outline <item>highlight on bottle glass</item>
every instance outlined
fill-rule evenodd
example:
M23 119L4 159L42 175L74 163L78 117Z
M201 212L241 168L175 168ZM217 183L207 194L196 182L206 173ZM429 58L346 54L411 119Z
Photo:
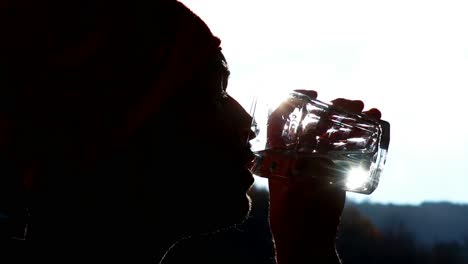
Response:
M361 114L350 113L331 105L312 98L303 93L295 91L287 91L283 95L275 96L269 95L255 96L249 113L253 116L252 129L257 136L249 142L256 157L250 169L252 173L258 176L267 178L292 179L298 175L314 178L325 184L335 185L344 190L358 193L369 194L376 190L386 159L390 136L390 126L388 122L381 120L375 120Z

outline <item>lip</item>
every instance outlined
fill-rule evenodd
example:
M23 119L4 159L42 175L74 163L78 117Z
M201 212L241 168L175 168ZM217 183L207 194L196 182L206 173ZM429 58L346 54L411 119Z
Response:
M254 153L249 149L249 151L248 149L244 155L244 160L243 158L244 164L246 167L250 167L250 166L253 162L255 158L256 157Z
M245 170L246 178L248 179L246 184L250 187L247 188L249 188L253 185L255 180L254 179L253 175L251 172L250 168L253 164L255 157L255 155L249 149L248 154L249 155L246 155L244 168L243 169ZM248 173L248 178L247 176Z
M248 191L253 185L255 181L255 180L250 170L245 167L243 167L241 171L241 175L242 179L241 184L244 188L245 186L245 191Z
M255 180L250 170L256 156L254 154L250 149L251 148L245 148L236 153L238 158L235 166L237 168L236 171L238 171L239 175L239 183L243 191L247 191L251 188L254 183Z

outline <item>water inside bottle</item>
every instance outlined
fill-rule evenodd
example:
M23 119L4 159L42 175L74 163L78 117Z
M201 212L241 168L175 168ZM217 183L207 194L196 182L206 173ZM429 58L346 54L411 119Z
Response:
M297 177L309 177L313 178L322 184L334 185L345 190L350 191L369 194L374 191L377 186L379 177L380 169L376 167L378 163L373 162L375 153L365 153L341 151L330 151L327 153L302 153L292 150L274 150L270 149L261 151L255 152L256 157L251 168L252 173L258 176L266 178L275 178L285 180L297 179Z

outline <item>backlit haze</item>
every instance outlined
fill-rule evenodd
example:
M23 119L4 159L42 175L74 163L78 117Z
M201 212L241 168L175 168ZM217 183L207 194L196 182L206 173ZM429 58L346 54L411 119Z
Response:
M466 28L468 24L468 1L416 1L412 0L380 1L302 1L298 0L278 1L254 0L184 0L183 2L204 20L215 35L221 38L223 50L231 69L228 92L248 110L251 99L252 91L264 91L270 94L286 89L312 89L318 92L318 99L328 101L338 97L364 100L367 109L377 107L383 112L382 118L391 122L391 138L388 159L377 190L371 195L351 194L347 196L357 200L367 199L374 202L408 203L415 204L426 201L468 202L468 114L466 98L468 87L468 36ZM257 177L257 184L262 185L266 181Z

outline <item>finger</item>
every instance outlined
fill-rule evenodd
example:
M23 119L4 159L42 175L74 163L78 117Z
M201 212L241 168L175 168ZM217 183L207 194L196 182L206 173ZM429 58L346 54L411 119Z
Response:
M374 108L371 109L363 112L364 114L372 118L380 120L381 118L381 113L378 109Z
M339 98L332 101L331 101L334 106L338 107L350 112L361 113L364 108L364 104L362 101L358 100L350 100L342 98Z
M318 95L316 91L312 90L299 89L295 89L297 90L293 90L300 93L302 93L308 96L312 99L316 99Z
M274 113L277 114L283 115L292 113L296 107L296 106L287 102L284 102L275 109Z

